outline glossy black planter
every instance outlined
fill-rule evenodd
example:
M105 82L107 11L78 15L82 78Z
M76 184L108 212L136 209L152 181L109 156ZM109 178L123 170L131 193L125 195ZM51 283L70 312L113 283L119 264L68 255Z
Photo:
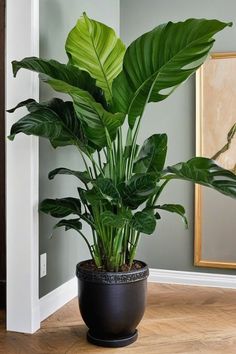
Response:
M147 284L147 279L149 272L147 265L142 262L143 266L141 269L124 272L107 272L91 271L82 267L85 262L78 263L76 273L79 284L79 303L80 311L84 321L89 329L87 336L88 341L94 344L106 347L120 347L128 345L134 342L138 336L136 328L143 316L146 304Z

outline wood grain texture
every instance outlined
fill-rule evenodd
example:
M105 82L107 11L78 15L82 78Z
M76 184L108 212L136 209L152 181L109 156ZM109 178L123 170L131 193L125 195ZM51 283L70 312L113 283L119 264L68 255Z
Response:
M5 220L5 0L0 0L0 307L5 307L6 297L6 243Z
M148 306L144 317L139 327L139 336L138 341L128 347L115 349L97 347L87 343L85 338L87 329L82 320L78 308L77 299L73 300L42 323L42 328L33 335L27 335L4 331L3 312L0 318L0 353L9 354L29 354L33 353L52 354L108 353L143 354L195 354L199 353L212 354L216 353L223 354L236 354L236 291L227 289L211 288L174 285L148 283Z

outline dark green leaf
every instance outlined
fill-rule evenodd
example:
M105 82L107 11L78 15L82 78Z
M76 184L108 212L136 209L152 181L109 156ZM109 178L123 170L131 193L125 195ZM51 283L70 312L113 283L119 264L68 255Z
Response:
M79 119L83 124L84 131L87 138L100 148L107 146L107 140L106 129L110 136L111 140L114 140L117 132L118 127L122 125L124 121L124 115L120 113L116 113L114 114L107 111L104 108L100 103L96 102L92 96L87 92L78 88L69 85L62 82L54 82L48 81L55 90L60 92L69 94L72 98L74 103L74 107L76 112Z
M146 139L139 153L136 161L134 165L134 172L139 173L143 173L150 172L159 173L163 169L165 161L167 150L167 134L155 134Z
M83 204L87 205L86 193L88 191L80 187L77 188L77 189L80 199Z
M127 211L122 212L118 214L114 214L113 212L109 211L103 211L100 216L101 222L105 225L117 228L120 228L124 226L124 224L130 220L132 216L131 212Z
M192 159L184 163L184 162L167 168L168 173L163 177L165 178L186 180L206 186L210 187L224 194L233 198L236 198L236 175L231 172L231 171L224 169L216 164L213 160L207 158L201 157L196 157Z
M105 108L106 104L103 94L102 90L96 87L95 81L87 72L79 70L79 68L69 64L68 65L60 63L55 60L46 60L35 57L27 57L20 61L13 61L12 64L14 77L21 68L23 68L45 75L41 77L43 81L48 82L54 89L54 85L62 84L72 86L89 92L94 98L98 102L102 103Z
M160 101L166 98L183 82L200 67L206 58L214 42L213 36L232 23L224 23L216 20L196 19L189 19L184 22L162 24L138 38L129 46L125 54L124 59L123 70L113 82L113 95L115 103L114 110L128 114L129 118L129 125L133 128L136 118L142 114L146 103Z
M80 147L82 151L86 151L88 149L92 150L87 140L84 136L83 130L74 110L72 102L65 102L57 98L53 98L50 102L40 103L33 101L25 105L29 110L31 112L22 118L12 126L9 138L11 140L15 139L15 135L21 132L28 135L35 135L49 139L53 147L72 145L76 145ZM23 101L19 105L23 106Z
M166 204L162 205L158 205L153 207L156 209L164 210L169 212L176 213L181 216L182 219L184 223L186 228L188 228L188 223L187 219L185 215L185 210L183 206L178 204Z
M48 175L48 177L51 181L56 175L60 174L65 175L72 175L76 177L80 180L85 184L88 184L91 180L91 179L87 171L79 172L81 171L76 171L65 168L59 168L52 170Z
M111 179L99 177L96 181L93 182L94 184L99 190L103 198L104 198L110 201L111 202L116 202L120 199L120 195L117 189Z
M64 219L60 221L54 226L54 229L60 227L65 227L65 231L67 231L71 229L73 229L77 231L80 231L82 228L82 222L81 224L80 219L72 219L68 220Z
M41 202L39 206L40 211L49 214L54 217L64 217L69 215L72 214L80 215L81 213L81 204L79 199L70 197L66 197L68 198L54 199L46 199Z
M153 233L155 229L156 225L156 220L154 215L152 211L139 211L134 214L131 220L131 225L136 231L144 233L149 235Z
M133 176L132 176L130 180L126 183L125 182L121 183L118 187L124 205L128 206L133 209L135 209L145 201L152 195L153 195L156 189L156 176L152 174L137 174Z
M87 202L93 206L97 206L98 204L102 204L106 203L107 200L106 199L97 188L94 187L90 190L85 191L84 190L83 195Z
M28 99L26 100L21 102L14 107L15 108L9 109L7 111L8 113L12 113L19 108L24 107L25 107L25 105L29 112L30 110L31 104L35 105L34 104L37 102L33 99Z

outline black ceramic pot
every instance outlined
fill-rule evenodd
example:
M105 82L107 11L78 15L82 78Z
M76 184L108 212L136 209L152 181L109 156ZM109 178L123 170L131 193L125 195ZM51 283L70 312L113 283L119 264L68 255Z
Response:
M82 317L89 329L87 336L88 341L94 344L106 347L120 347L128 345L136 341L138 334L136 328L143 316L146 304L147 284L147 278L149 274L148 266L144 263L140 262L143 266L141 269L124 272L108 272L92 271L82 267L85 262L78 263L76 273L79 284L79 306Z

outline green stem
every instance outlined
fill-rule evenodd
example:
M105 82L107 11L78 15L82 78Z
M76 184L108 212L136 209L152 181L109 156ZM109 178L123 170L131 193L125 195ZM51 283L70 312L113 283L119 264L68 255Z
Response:
M135 237L135 241L131 250L130 255L129 265L129 269L131 269L133 262L136 252L137 248L139 242L140 234L141 233L137 232Z

